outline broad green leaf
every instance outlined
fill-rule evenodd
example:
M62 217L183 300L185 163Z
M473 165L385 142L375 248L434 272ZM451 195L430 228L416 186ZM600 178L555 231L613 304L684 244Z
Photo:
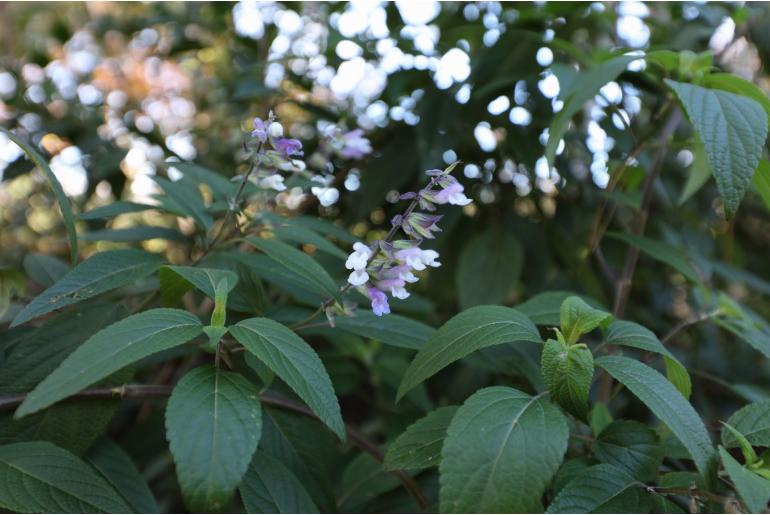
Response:
M719 445L719 452L723 465L735 487L741 499L751 513L761 513L766 510L770 499L770 480L767 479L747 469L731 456L729 452L723 447Z
M678 96L694 127L703 142L720 194L724 201L726 214L729 218L736 212L762 154L768 131L768 116L761 104L751 98L722 90L709 89L694 85L665 80Z
M727 423L741 433L752 445L760 447L770 447L770 400L747 404L746 406L735 412L728 420ZM723 430L721 438L724 446L728 448L737 447L738 443L737 439L728 430Z
M678 205L682 205L699 190L708 180L712 174L705 148L696 133L693 151L694 157L688 173L686 182L678 200Z
M186 504L191 511L199 512L224 510L247 470L260 439L261 433L261 407L258 388L240 375L207 365L189 371L175 386L166 409L166 434L176 466L177 475Z
M642 481L650 481L656 478L663 459L663 449L657 433L640 422L628 420L617 420L604 428L597 438L595 445L596 456L601 461L623 470L632 477Z
M516 306L516 309L528 317L537 325L557 327L560 323L560 309L565 299L571 296L576 296L576 293L565 291L548 291L536 295L523 303ZM577 295L593 308L603 309L601 305L593 299L581 295Z
M137 226L125 228L97 230L79 235L79 239L86 241L136 242L141 242L152 239L162 239L174 241L184 241L187 237L177 230L158 226Z
M331 236L342 242L352 244L360 240L343 227L341 227L331 222L315 216L302 215L292 219L292 221L298 224L309 228L321 234Z
M251 318L240 322L230 328L230 332L244 347L278 375L310 407L313 412L343 440L345 439L345 427L342 419L338 402L330 379L319 357L309 345L286 326L266 318Z
M177 169L182 172L188 181L192 183L204 184L209 187L216 198L227 200L236 195L238 185L220 174L196 163L179 161L175 162L167 161L166 165Z
M317 292L340 301L339 290L335 282L328 274L313 258L301 251L296 249L291 246L279 241L254 238L247 238L246 241L270 257L280 265L305 281L307 285Z
M677 359L660 341L654 333L645 327L634 322L622 320L615 320L609 326L605 338L607 344L631 347L662 355L664 359L667 377L686 398L690 397L692 387L690 376L686 369Z
M675 387L654 369L635 360L621 356L604 356L596 360L596 364L604 369L617 380L623 384L637 397L663 422L667 425L687 450L702 475L707 478L711 476L715 462L715 452L707 430L696 411Z
M758 166L752 178L752 183L757 192L761 197L764 202L766 207L770 210L770 162L764 159L760 159Z
M178 288L178 279L171 278L170 275L173 274L183 279L188 283L190 288L195 287L213 300L215 299L217 286L222 281L224 281L224 286L227 294L234 288L238 281L238 276L232 271L198 267L165 265L160 268L159 274L161 285L165 284L175 284L174 289Z
M386 471L382 464L368 453L360 453L346 466L338 486L339 494L338 498L339 512L344 513L361 513L366 505L379 496L397 488L400 484L396 476Z
M767 322L749 309L735 301L725 294L719 294L719 311L711 316L710 320L719 326L737 336L742 340L760 352L766 357L770 358L770 327Z
M575 78L570 88L565 89L560 95L560 99L565 102L562 109L557 113L552 122L549 131L549 138L545 150L545 155L551 165L553 164L557 147L568 128L570 120L580 111L585 103L593 98L605 84L613 80L625 70L629 63L639 58L635 56L617 56L586 70L581 71Z
M191 217L199 228L209 230L213 224L213 220L207 211L202 197L196 183L189 178L183 178L175 182L170 181L160 177L153 177L153 179L163 190L167 197L158 197L161 202L168 200L172 201L166 207L172 207L174 211L182 211L178 214Z
M117 492L101 477L79 458L67 451L46 442L23 442L0 447L0 475L3 479L0 483L0 505L5 509L21 513L131 513L131 509Z
M597 436L609 425L613 422L613 418L606 404L600 401L596 402L591 410L589 420L593 435Z
M434 333L412 362L406 372L397 393L397 400L414 387L448 365L479 349L499 344L524 340L539 342L540 336L534 324L525 316L514 309L500 306L477 306L464 311L452 318Z
M579 297L572 296L565 299L560 308L560 326L567 343L571 344L577 342L581 336L608 322L612 319L612 315L605 311L591 307Z
M38 411L85 388L130 364L150 355L183 344L199 335L203 328L197 317L185 311L173 309L153 309L129 317L109 326L95 334L63 361L59 367L33 390L17 410L14 416L18 418Z
M549 514L566 513L630 513L639 512L637 507L640 503L640 497L643 493L641 484L623 470L609 464L600 464L585 469L562 489L545 512Z
M4 133L7 137L19 146L35 164L40 168L45 175L47 179L61 210L64 220L69 242L71 262L73 265L77 262L78 256L78 245L75 221L71 204L55 174L48 164L43 156L30 144L19 136L3 127L0 127L0 132Z
M262 451L257 451L254 455L248 470L239 487L239 491L247 513L318 513L319 511L303 485L291 471L283 463L272 456Z
M554 495L558 494L562 489L574 479L582 474L582 472L591 467L594 464L586 458L566 458L557 472L551 484L551 489Z
M567 447L569 433L565 418L557 408L541 396L534 397L514 389L505 387L490 387L477 391L459 408L449 427L442 451L439 500L441 513L499 513L536 512L542 510L541 497L560 465Z
M722 90L737 94L752 99L762 106L769 117L770 115L770 99L766 93L755 84L737 75L730 73L711 73L704 76L701 82L702 85L708 88Z
M468 240L459 255L456 278L457 289L461 309L466 309L477 305L502 303L509 296L519 280L524 262L523 246L511 231L493 226Z
M541 370L547 387L553 400L559 404L566 410L582 420L586 420L588 408L588 398L594 370L593 356L590 350L584 345L569 345L550 339L545 342L541 358Z
M385 455L384 465L387 470L408 469L422 469L437 466L441 458L441 451L448 428L458 408L454 406L447 406L435 410L411 425L389 446Z
M123 249L97 253L79 264L54 284L34 299L16 316L11 325L16 326L60 308L82 301L100 294L132 283L155 272L162 263L162 257L135 249Z
M55 257L44 254L27 254L24 258L23 265L25 271L30 278L42 286L46 287L50 287L65 275L70 270L66 264Z
M296 218L286 218L270 213L266 213L262 215L269 223L269 228L276 236L279 240L296 243L313 245L319 250L336 257L344 259L349 255L323 236L323 232L319 233L304 224L298 222Z
M231 255L251 273L270 284L289 294L303 304L316 307L328 298L316 285L309 283L305 276L296 273L274 259L265 255L253 253L232 253Z
M696 283L700 283L701 279L684 252L663 242L646 237L627 233L607 232L609 237L623 241L628 244L639 248L640 250L654 259L662 262L677 270L690 280Z
M92 209L77 216L82 220L95 220L112 218L125 213L141 212L146 210L157 209L157 206L146 204L122 201L117 201L112 203Z
M159 513L157 504L145 480L128 454L112 441L106 438L101 438L86 454L85 459L121 496L128 505L137 513Z
M351 316L338 316L335 320L335 327L360 336L373 339L394 346L418 350L422 348L435 331L432 327L417 321L398 315L391 314L386 317L378 317L368 310L359 310Z

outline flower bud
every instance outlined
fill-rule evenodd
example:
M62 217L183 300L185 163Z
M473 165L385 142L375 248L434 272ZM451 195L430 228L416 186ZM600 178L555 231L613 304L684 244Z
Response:
M277 122L272 122L268 127L268 133L271 138L279 138L283 137L283 128L281 124Z

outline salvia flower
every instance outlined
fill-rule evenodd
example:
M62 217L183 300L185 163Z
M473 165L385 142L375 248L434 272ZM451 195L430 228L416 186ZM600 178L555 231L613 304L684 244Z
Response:
M268 134L267 130L268 124L260 118L255 117L253 121L253 125L254 129L251 133L251 136L257 138L261 143L265 143L268 138Z
M372 310L375 315L380 316L390 313L390 308L386 294L380 290L374 287L370 287L366 290L371 301Z
M299 157L303 156L302 148L302 144L299 140L291 138L278 138L273 141L273 147L287 159L293 156L297 156Z
M361 159L372 151L371 143L367 138L363 137L364 133L362 129L355 129L342 135L342 147L339 152L340 156L347 159Z

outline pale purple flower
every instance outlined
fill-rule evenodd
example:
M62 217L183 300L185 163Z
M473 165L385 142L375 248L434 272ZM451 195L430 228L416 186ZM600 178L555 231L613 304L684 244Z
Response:
M371 301L371 305L373 313L377 316L381 316L384 314L390 314L390 308L388 302L387 297L385 293L376 288L371 287L367 289L369 298L370 297Z
M356 286L360 286L365 284L369 279L369 275L365 269L359 269L357 270L353 270L349 276L348 281L351 285Z
M267 141L268 134L267 131L268 125L260 118L256 117L253 121L254 130L250 133L252 137L256 137L259 141L263 143Z
M350 254L345 263L345 267L350 270L361 270L365 269L370 258L372 257L373 253L370 247L360 242L356 242L353 246L354 251Z
M405 288L405 284L404 280L397 278L390 278L377 281L377 287L382 290L390 290L391 294L394 298L404 299L408 297L409 295Z
M448 203L454 205L464 206L470 203L471 199L467 198L464 193L464 188L457 180L450 176L449 184L443 185L442 189L436 192L431 195L431 200L438 204L444 204Z
M435 259L439 257L438 251L430 250L423 250L418 247L411 247L411 248L399 250L395 252L395 258L404 263L413 269L419 271L426 269L426 266L438 267L442 264Z
M363 137L363 129L355 129L344 134L342 137L343 146L340 152L341 157L351 159L361 159L372 151L371 143L367 138Z
M279 138L273 141L273 145L276 150L282 154L285 158L289 158L293 156L303 156L302 148L302 144L299 140L291 138Z

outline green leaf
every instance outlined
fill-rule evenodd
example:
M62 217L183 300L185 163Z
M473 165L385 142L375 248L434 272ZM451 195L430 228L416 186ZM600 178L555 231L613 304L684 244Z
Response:
M504 343L519 341L540 341L540 335L533 323L525 316L514 309L500 306L478 306L464 311L452 318L436 331L417 355L407 370L397 392L397 400L420 383L448 365L479 349Z
M304 486L291 471L281 461L262 451L257 451L254 456L239 489L247 513L317 513L320 511L313 502Z
M234 197L237 192L238 185L220 174L196 163L179 161L174 162L168 161L166 163L169 167L173 167L182 172L190 183L196 184L204 184L208 186L216 198L226 200Z
M523 303L516 306L516 309L531 319L536 325L557 327L560 323L560 309L565 299L576 294L568 291L548 291L536 295ZM593 299L585 296L578 296L592 307L599 309L603 309L601 305Z
M492 226L469 240L460 252L457 270L456 281L461 309L466 309L477 305L502 303L509 296L519 280L524 262L523 247L513 233L500 227Z
M196 267L163 265L159 271L159 277L163 288L164 283L171 288L178 291L179 285L179 278L181 278L188 283L190 288L194 286L196 288L213 300L215 299L217 286L223 280L226 293L229 293L236 285L238 281L238 277L233 271ZM173 279L173 274L179 277Z
M88 299L100 294L132 283L155 272L162 262L162 257L135 249L124 249L97 253L79 264L54 284L34 299L16 316L11 325L16 326L60 308Z
M352 316L340 316L335 319L335 327L347 332L379 341L386 344L404 348L418 350L422 348L435 331L432 327L417 321L399 315L391 314L386 317L375 316L371 311L359 309Z
M728 73L711 73L704 76L700 84L711 89L717 89L726 91L750 98L760 104L770 117L770 99L766 93L755 84L734 74Z
M768 128L768 116L761 104L745 96L721 90L709 89L694 85L666 80L667 84L675 91L705 147L707 156L717 183L718 190L724 201L727 216L731 217L736 211L760 159L767 136Z
M304 225L293 218L289 219L281 217L272 213L262 215L269 223L269 229L275 234L278 239L285 241L303 244L309 244L315 246L319 250L336 257L343 259L347 258L347 254L342 250L323 236L311 228Z
M280 265L298 277L317 292L340 301L339 289L334 281L322 267L310 256L280 241L254 238L247 238L246 241L267 255Z
M770 447L770 400L747 404L746 406L735 412L728 420L727 423L741 433L752 445L760 447ZM722 430L721 440L724 446L728 448L737 447L739 444L735 436L725 429Z
M82 234L78 237L82 240L87 241L135 242L141 242L152 239L162 239L174 241L183 241L187 238L182 233L174 229L157 226L137 226L125 228L97 230Z
M26 398L16 412L15 417L18 418L38 411L85 388L130 364L155 353L183 344L199 335L203 328L197 317L185 311L173 309L154 309L131 316L111 325L95 334L65 359L57 369L37 386Z
M85 460L97 470L101 475L121 496L136 513L158 513L159 509L153 496L144 478L136 467L130 456L115 443L107 438L102 438L86 453Z
M22 297L26 292L26 281L24 275L19 271L15 269L2 267L0 270L0 317L4 316L10 307L12 294L15 292L17 296Z
M566 421L560 411L541 396L533 397L515 389L503 387L490 387L477 391L459 408L449 427L442 451L439 500L441 513L505 513L534 512L542 510L540 499L562 461L569 436Z
M23 442L0 447L0 475L3 479L0 483L0 505L5 509L21 513L128 513L132 511L116 491L107 482L76 456L47 442Z
M711 176L711 170L705 148L696 133L693 150L694 158L689 171L685 185L678 200L678 205L682 205L699 190L708 180Z
M656 478L663 459L663 448L656 432L645 425L635 421L627 420L617 420L604 428L597 438L595 445L596 456L600 461L618 467L634 478L643 481L650 481Z
M251 318L240 322L230 328L230 332L244 347L278 375L311 409L322 421L336 433L341 440L345 440L345 427L342 419L338 402L330 379L319 357L309 345L286 326L266 318Z
M129 213L140 212L152 209L157 209L157 206L152 205L121 201L117 201L112 203L92 209L79 215L80 220L95 220L112 218L122 214Z
M198 227L207 231L213 226L213 219L208 213L202 197L196 183L189 178L185 177L175 182L164 179L160 177L154 176L153 180L162 188L166 195L166 198L160 197L161 202L168 200L172 201L166 206L182 215L191 217L195 222Z
M590 425L594 436L598 436L603 430L613 422L613 418L606 404L599 401L594 404L590 414Z
M566 410L582 420L586 420L588 409L588 398L593 376L594 368L593 356L590 350L583 345L569 345L553 340L547 340L543 349L541 359L541 370L547 387L553 400L559 404Z
M623 470L611 465L599 464L582 470L579 475L567 484L559 493L545 512L549 514L564 513L631 513L640 511L634 508L640 504L639 498L642 493L641 484Z
M224 510L247 470L260 439L262 419L258 389L241 375L206 365L196 368L186 374L175 386L166 409L166 434L176 466L177 475L186 504L191 511L195 512Z
M664 359L667 377L686 398L690 397L692 387L690 376L686 369L677 359L660 341L654 333L645 327L634 322L622 320L615 320L610 325L605 337L606 344L617 345L635 348L662 355Z
M719 294L719 310L708 318L722 328L737 336L742 340L760 352L766 357L770 358L770 327L767 322L747 308L735 301L725 294Z
M560 99L564 101L564 105L554 118L549 129L549 138L545 150L545 155L551 165L553 164L557 147L568 128L570 120L580 111L585 103L593 98L605 84L613 80L627 68L628 64L640 57L633 56L617 56L589 69L581 71L575 78L574 82L560 94Z
M565 299L561 305L560 310L560 326L568 344L576 343L582 335L587 333L602 325L607 323L612 319L612 315L605 311L591 307L579 297L572 296Z
M666 424L686 448L701 474L707 478L711 476L715 462L715 452L708 433L702 421L695 410L676 388L655 370L635 360L621 356L604 356L596 360L596 364L604 369L617 380L623 384L637 397L662 421Z
M24 258L23 264L25 272L30 278L42 286L47 287L51 286L65 275L69 271L69 267L65 263L54 257L44 254L27 254Z
M654 259L662 262L677 270L690 280L696 283L701 283L700 277L691 264L685 253L665 243L647 237L626 233L608 232L607 235L612 238L623 241L628 244L639 248L640 250Z
M4 133L8 138L18 145L37 166L43 171L56 198L62 213L64 220L69 242L71 262L73 265L77 262L78 256L78 248L77 235L74 216L71 204L62 187L52 170L44 158L33 146L17 135L1 126L0 132Z
M385 455L384 465L387 470L409 469L421 469L438 466L441 456L441 451L448 428L458 408L454 406L447 406L435 410L411 425L389 446Z
M719 452L723 464L741 499L751 513L762 513L767 507L770 500L770 480L766 479L742 466L739 462L734 459L724 447L719 446Z
M764 159L760 159L758 166L752 178L752 183L764 202L766 207L770 210L770 162Z

